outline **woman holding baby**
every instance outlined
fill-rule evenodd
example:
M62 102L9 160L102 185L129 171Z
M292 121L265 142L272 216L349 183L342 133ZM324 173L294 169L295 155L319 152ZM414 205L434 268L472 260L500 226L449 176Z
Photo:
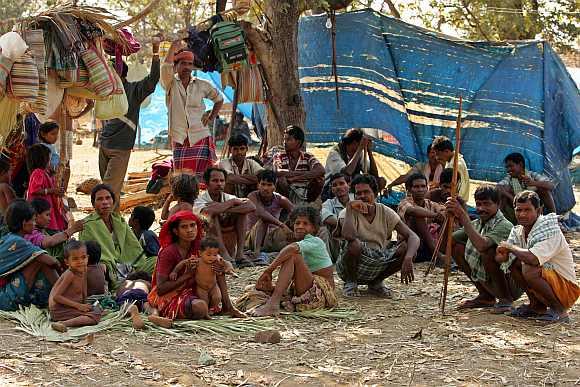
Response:
M190 211L180 211L169 218L162 228L159 236L161 247L152 279L152 289L148 297L149 304L156 309L157 313L149 317L151 321L163 326L170 326L174 319L200 319L207 318L209 311L208 304L198 296L196 282L196 270L199 260L200 245L204 234L203 221ZM221 260L212 266L221 295L221 304L222 313L235 317L244 317L244 315L234 308L229 297L225 275L227 264ZM179 266L184 268L172 276L174 270L183 260L188 261Z

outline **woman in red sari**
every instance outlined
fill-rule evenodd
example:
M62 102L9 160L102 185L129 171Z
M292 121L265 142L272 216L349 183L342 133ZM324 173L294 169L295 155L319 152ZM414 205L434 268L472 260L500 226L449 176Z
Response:
M160 233L160 242L161 246L152 280L152 289L148 297L148 302L150 306L156 309L160 317L171 320L178 319L199 319L208 315L208 305L197 297L195 293L195 268L197 264L200 244L204 231L202 221L190 211L180 211L175 214L164 224ZM225 279L224 269L223 265L217 265L213 268L217 275L219 287L222 293L222 312L233 317L245 317L242 313L233 307L230 300ZM170 274L178 263L183 260L190 260L191 264L187 268L174 282L169 279Z

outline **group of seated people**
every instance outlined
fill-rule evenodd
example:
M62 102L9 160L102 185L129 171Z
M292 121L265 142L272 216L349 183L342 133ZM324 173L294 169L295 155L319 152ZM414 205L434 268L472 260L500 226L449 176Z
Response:
M0 243L0 310L14 310L23 305L48 306L55 331L98 323L103 308L86 303L89 295L114 294L117 304L135 303L128 309L135 327L144 327L139 312L146 312L152 322L169 328L175 319L208 319L219 313L235 317L279 315L280 310L299 311L337 306L334 271L343 282L343 294L347 297L360 297L362 284L371 296L386 298L393 296L383 281L399 271L402 284L414 282L414 263L443 254L435 249L447 218L451 213L457 221L453 228L453 260L478 290L477 298L463 302L458 308L491 308L492 312L552 322L568 320L568 311L580 295L571 251L560 229L550 192L554 185L541 174L526 171L524 158L518 154L507 155L505 161L508 177L497 185L480 185L475 191L475 214L468 212L469 174L462 156L458 155L458 196L451 196L454 154L453 143L446 137L436 137L427 150L428 159L389 184L379 176L371 140L360 129L350 129L329 154L325 167L311 154L303 151L305 138L302 129L292 125L285 131L284 148L263 161L247 158L248 144L246 137L234 134L228 141L231 156L204 171L205 190L200 195L197 178L185 173L171 178L171 192L162 209L159 238L150 228L156 219L153 209L136 206L127 223L121 214L114 211L116 198L111 187L100 183L90 192L94 212L80 221L56 220L61 192L42 187L30 188L26 199L6 199ZM235 273L233 268L259 264L267 266L254 286L247 287L240 299L259 300L251 305L231 302L226 277ZM379 195L404 181L406 196L394 210L379 200ZM33 173L46 159L46 152L37 152L29 158L42 157L41 163L30 162ZM513 302L526 292L530 303L513 309ZM42 179L51 180L48 161ZM278 270L277 280L273 284L273 273ZM510 208L514 218L505 217Z

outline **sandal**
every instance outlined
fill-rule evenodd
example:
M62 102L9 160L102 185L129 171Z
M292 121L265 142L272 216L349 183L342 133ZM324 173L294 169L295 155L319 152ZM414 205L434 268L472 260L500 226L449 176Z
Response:
M495 303L495 300L490 300L486 301L482 298L476 297L476 298L462 302L458 307L457 310L469 309L490 308L494 307Z
M493 314L503 314L511 311L512 309L512 303L510 302L499 302L494 304L492 309L491 312Z
M343 295L346 297L360 297L361 295L358 289L358 284L354 282L346 282L343 287Z
M535 318L536 321L544 322L548 324L557 323L567 323L571 322L569 316L561 316L551 309L546 313L541 315Z
M392 293L390 289L388 289L382 282L379 284L373 285L369 285L368 288L368 293L373 296L380 298L393 298Z
M540 316L540 314L534 310L533 310L529 304L525 304L516 308L512 308L509 314L509 316L517 318L521 318L525 319Z

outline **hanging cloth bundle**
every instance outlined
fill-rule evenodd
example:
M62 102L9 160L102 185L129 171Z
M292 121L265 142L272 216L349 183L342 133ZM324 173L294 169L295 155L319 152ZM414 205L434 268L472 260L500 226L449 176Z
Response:
M248 64L248 52L244 33L242 29L237 23L231 22L221 22L214 25L210 30L211 38L215 55L218 61L219 66L218 71L228 71L237 70Z
M141 45L127 28L122 28L116 31L119 39L123 43L119 43L109 38L104 39L103 44L103 49L107 54L115 57L115 68L118 74L122 74L122 56L128 56L137 52L141 49Z

